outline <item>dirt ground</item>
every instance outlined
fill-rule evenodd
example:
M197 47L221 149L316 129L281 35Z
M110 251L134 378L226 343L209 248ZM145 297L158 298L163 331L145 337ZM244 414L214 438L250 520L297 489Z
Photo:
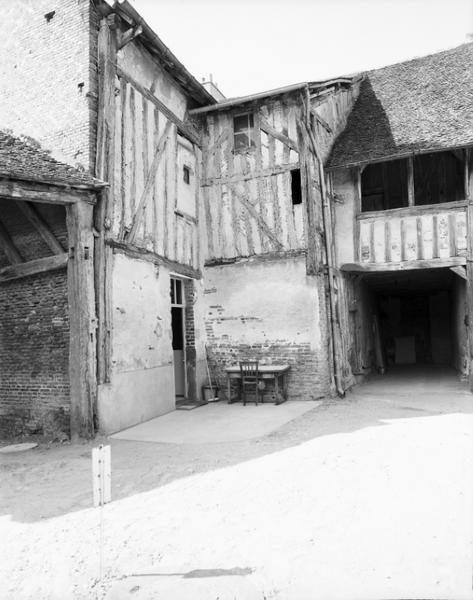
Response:
M460 600L472 597L473 420L471 395L459 386L443 391L434 386L428 389L384 391L377 386L360 389L341 400L326 402L265 437L241 442L210 444L165 444L101 439L93 443L42 445L28 452L1 456L0 519L0 598L6 600L81 599L273 600L430 598ZM112 502L101 509L92 507L91 472L91 448L101 442L112 443Z

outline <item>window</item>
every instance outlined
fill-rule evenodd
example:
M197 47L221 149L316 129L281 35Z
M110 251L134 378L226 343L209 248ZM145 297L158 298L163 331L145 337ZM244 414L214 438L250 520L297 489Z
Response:
M408 170L407 159L381 163L377 163L366 166L362 173L361 179L362 199L362 212L375 211L406 207L408 206Z
M190 184L190 169L188 166L184 165L183 168L183 179L184 183L189 184Z
M254 117L252 113L247 113L245 114L235 116L233 120L234 132L234 152L243 152L255 146L254 135Z
M302 203L301 178L300 169L291 170L291 187L292 205L298 205Z
M460 151L451 151L417 155L412 158L372 164L366 166L361 175L361 204L362 212L383 210L407 207L411 204L416 206L433 205L440 203L457 201L465 199L464 181L464 154ZM408 176L411 168L411 177Z
M464 189L463 168L463 159L462 155L458 156L451 152L441 152L437 153L416 156L414 159L414 183L415 205L428 205L465 199Z

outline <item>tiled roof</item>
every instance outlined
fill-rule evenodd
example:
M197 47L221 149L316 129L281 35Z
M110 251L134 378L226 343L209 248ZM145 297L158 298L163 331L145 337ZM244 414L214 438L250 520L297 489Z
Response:
M450 50L371 71L366 73L361 83L360 92L345 129L337 139L327 165L330 168L400 156L418 152L425 152L473 144L473 43L467 43Z
M100 187L101 182L94 178L88 173L56 160L34 143L26 141L0 130L0 176L30 181L35 181L47 183L68 185L73 186Z

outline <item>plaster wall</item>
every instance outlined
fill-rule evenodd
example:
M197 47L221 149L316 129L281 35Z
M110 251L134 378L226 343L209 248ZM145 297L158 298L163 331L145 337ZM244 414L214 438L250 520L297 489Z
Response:
M135 40L117 52L117 65L127 73L139 84L149 90L178 117L183 121L187 107L187 100L185 95L178 85L171 77L139 42Z
M212 374L224 391L226 386L225 366L237 363L239 359L256 358L262 362L287 363L291 365L288 383L289 399L314 399L328 392L329 380L326 335L326 323L320 303L320 281L315 277L308 277L306 273L305 256L275 261L253 260L222 266L209 267L205 269L205 319Z
M334 209L334 222L336 254L337 267L339 267L345 263L352 263L356 261L354 249L355 247L355 233L354 229L356 210L356 199L357 191L353 171L349 169L342 169L332 172L332 188L337 201L333 203Z
M133 259L121 254L115 254L113 261L112 286L112 301L113 319L111 336L112 352L112 364L111 383L99 385L98 400L99 423L102 431L108 434L174 410L175 402L170 301L170 275L167 269L144 261Z

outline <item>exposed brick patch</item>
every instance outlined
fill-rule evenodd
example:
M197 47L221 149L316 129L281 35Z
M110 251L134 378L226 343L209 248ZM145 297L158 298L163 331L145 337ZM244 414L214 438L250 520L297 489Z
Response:
M68 364L69 348L69 326L67 292L67 275L65 270L37 275L0 284L0 436L5 437L36 433L51 436L59 432L69 433L69 422L70 406Z
M195 299L194 280L183 280L185 300L185 309L184 313L185 323L185 345L186 359L187 381L187 397L191 400L197 399L196 378L196 358L195 335L194 306Z
M310 348L310 344L296 344L288 342L281 342L277 343L266 343L246 345L222 344L211 344L209 351L209 358L212 380L216 381L221 391L219 393L226 398L227 382L225 367L236 364L240 360L259 360L270 361L276 364L289 364L291 368L288 375L288 398L294 400L310 400L318 398L329 393L329 376L327 363L321 355Z

